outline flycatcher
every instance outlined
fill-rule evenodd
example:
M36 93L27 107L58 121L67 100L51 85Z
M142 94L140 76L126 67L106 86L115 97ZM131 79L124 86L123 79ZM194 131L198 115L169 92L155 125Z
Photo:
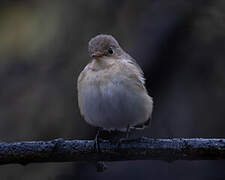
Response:
M86 122L93 126L102 128L106 130L113 130L126 131L128 127L135 128L141 128L148 124L149 120L150 120L153 108L153 99L149 96L145 86L145 81L142 70L135 60L123 50L113 36L100 34L93 38L89 41L88 48L91 58L91 60L80 74L77 82L78 94L78 102L81 114L84 118Z

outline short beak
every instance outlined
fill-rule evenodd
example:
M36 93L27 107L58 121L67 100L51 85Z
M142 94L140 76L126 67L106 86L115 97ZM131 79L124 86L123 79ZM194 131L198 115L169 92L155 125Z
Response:
M91 56L91 58L97 58L102 57L102 55L98 53L93 53L89 56Z

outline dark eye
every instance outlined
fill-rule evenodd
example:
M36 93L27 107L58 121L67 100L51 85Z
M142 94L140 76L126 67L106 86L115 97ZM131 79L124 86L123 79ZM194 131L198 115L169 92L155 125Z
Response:
M109 48L108 51L109 54L113 54L113 52L112 48Z

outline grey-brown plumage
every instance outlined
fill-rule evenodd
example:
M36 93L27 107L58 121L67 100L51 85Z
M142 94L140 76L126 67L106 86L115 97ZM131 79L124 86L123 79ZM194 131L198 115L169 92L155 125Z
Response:
M98 35L90 40L88 48L90 54L92 58L92 60L84 69L79 76L77 84L78 90L78 102L81 113L86 121L90 124L94 126L109 130L115 130L125 131L128 125L132 127L138 126L140 127L144 124L146 124L151 116L153 107L153 103L152 99L148 94L144 85L144 79L142 70L134 60L134 59L125 52L123 50L113 36L109 35Z

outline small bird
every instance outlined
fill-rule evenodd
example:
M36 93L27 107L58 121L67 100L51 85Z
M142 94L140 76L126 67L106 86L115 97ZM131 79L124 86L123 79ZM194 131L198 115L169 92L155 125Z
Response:
M116 40L112 35L108 35L100 34L93 38L89 41L88 48L91 58L91 60L79 75L77 83L78 93L78 102L81 114L87 123L93 126L101 128L105 130L111 130L126 131L130 128L142 128L149 123L153 108L153 99L149 96L145 86L145 80L143 76L143 71L133 58L124 51Z

